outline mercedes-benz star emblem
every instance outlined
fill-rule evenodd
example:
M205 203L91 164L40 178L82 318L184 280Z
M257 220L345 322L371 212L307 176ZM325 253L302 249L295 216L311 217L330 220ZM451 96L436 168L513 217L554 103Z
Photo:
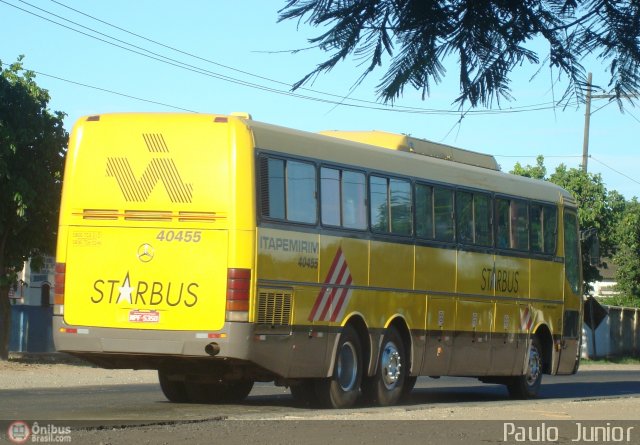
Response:
M149 244L145 243L141 245L140 245L137 251L137 256L140 261L145 263L151 261L154 257L154 248Z

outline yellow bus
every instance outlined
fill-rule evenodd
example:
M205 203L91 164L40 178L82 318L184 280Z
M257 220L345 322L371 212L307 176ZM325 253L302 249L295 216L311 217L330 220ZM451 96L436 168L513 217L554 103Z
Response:
M309 133L256 122L247 114L225 115L185 114L105 114L81 118L73 129L66 161L57 249L54 318L55 348L108 368L157 369L163 394L173 402L227 402L245 399L256 380L290 387L294 399L334 409L352 406L359 400L380 405L393 405L412 390L418 376L472 376L486 382L504 384L513 398L536 397L544 374L573 374L578 368L582 313L582 284L576 203L569 193L553 184L502 173L493 157L406 136L375 131Z

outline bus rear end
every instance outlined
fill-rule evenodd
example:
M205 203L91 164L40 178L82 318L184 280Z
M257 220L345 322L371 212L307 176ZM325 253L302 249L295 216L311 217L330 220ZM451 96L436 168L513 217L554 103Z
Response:
M239 184L234 173L239 169L252 173L251 137L240 118L204 115L150 114L113 114L83 118L74 126L67 156L61 210L56 271L54 333L56 349L87 359L104 367L178 370L188 366L195 369L213 356L241 361L247 358L246 342L236 341L247 328L255 238L253 192L251 184ZM235 202L246 202L240 211L236 210Z

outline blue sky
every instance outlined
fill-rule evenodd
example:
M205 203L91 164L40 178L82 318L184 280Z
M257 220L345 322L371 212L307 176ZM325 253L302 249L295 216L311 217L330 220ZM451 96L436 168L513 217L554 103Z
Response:
M351 87L363 71L362 61L348 60L298 93L307 98L290 96L288 88L328 55L313 49L292 54L286 50L308 47L306 39L320 32L293 21L277 23L278 10L286 1L247 0L240 2L193 0L80 1L76 0L0 0L0 61L11 64L21 54L26 55L24 66L38 72L37 83L51 92L51 109L67 112L66 126L69 131L76 120L83 115L127 111L176 111L175 107L198 112L224 113L247 111L257 120L313 132L330 129L359 130L374 129L397 132L495 155L503 170L509 171L515 162L534 165L536 155L543 154L549 173L561 162L576 168L581 162L584 121L584 105L553 109L551 105L567 86L545 67L532 79L539 67L526 64L512 74L512 102L501 101L502 113L467 113L462 120L454 100L459 95L456 59L446 60L448 73L444 80L431 88L431 95L423 101L419 92L407 88L394 109L376 102L375 88L385 69L375 72L352 92ZM628 106L623 114L616 104L599 98L592 105L588 171L601 173L608 190L617 190L627 198L640 195L639 152L640 109ZM607 85L606 67L594 59L583 64L594 76L594 84ZM68 80L158 103L146 102L60 80ZM137 37L64 7L64 5L145 38ZM403 112L407 107L438 111L429 113ZM149 41L149 39L183 51L177 52Z

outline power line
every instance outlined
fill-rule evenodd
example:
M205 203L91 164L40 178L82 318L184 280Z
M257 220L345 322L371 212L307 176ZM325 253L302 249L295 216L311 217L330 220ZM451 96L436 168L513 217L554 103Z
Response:
M174 59L122 40L75 22L43 9L22 0L17 1L94 33L131 47L129 48L87 33L17 6L4 0L0 0L0 2L19 10L72 31L132 53L179 68L199 74L240 85L290 97L337 105L381 111L396 112L414 114L456 114L460 111L452 110L440 110L409 107L389 107L381 106L375 102L349 98L348 100L376 104L376 106L368 106L344 103L345 97L328 93L317 92L309 89L304 90L341 98L340 102L322 98L308 96L253 83L218 73ZM173 47L169 46L116 26L72 8L66 7L72 10L113 27L164 47L211 63L249 75L285 85L288 84L227 66ZM466 113L478 115L485 114L504 114L533 111L541 111L554 108L556 104L547 107L547 103L513 107L506 110L471 110ZM59 2L52 0L57 4L67 7Z
M640 119L639 119L632 113L628 111L630 110L626 110L627 114L629 114L633 119L639 123L640 123Z
M621 172L606 164L600 160L590 155L590 158L601 164L607 168L620 175L630 180L635 183L640 185L640 181L637 180L631 177L626 174Z
M129 30L69 6L57 0L49 0L53 3L108 26L162 47L193 58L246 75L285 86L292 87L289 83L243 70L200 56L188 51L166 44ZM378 105L378 102L345 96L304 87L298 88L302 90L339 98L343 101L347 99L352 101ZM447 110L427 109L418 107L394 106L395 108L419 111L429 111L456 114L460 111L457 110ZM545 105L551 105L555 108L555 101L539 104L508 108L509 111L514 110ZM472 110L471 113L478 112L482 112L482 110ZM301 51L299 50L288 50L283 52ZM23 3L29 4L22 0L17 0ZM335 105L341 105L341 102ZM486 110L490 112L495 110Z
M99 87L68 79L42 72L25 68L25 70L30 71L38 75L51 78L68 83L116 95L152 104L164 106L170 108L193 113L199 113L196 111L192 110L157 101L138 97L132 95L111 90L105 88ZM0 65L10 66L10 64L0 62Z

